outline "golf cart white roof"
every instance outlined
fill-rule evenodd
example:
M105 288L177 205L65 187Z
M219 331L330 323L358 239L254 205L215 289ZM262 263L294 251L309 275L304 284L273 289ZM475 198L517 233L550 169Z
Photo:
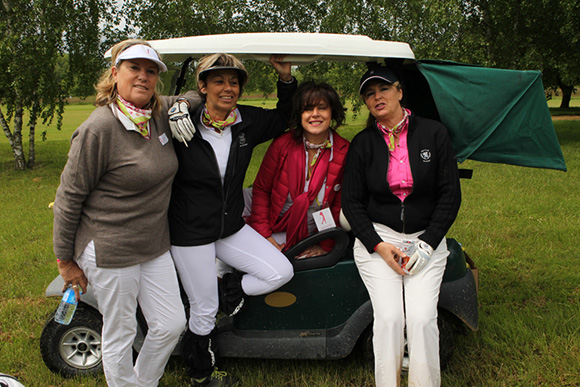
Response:
M268 62L271 54L287 54L286 60L295 64L307 65L317 60L351 62L366 62L379 61L385 58L398 58L412 60L416 59L408 43L399 42L374 40L366 36L338 34L274 32L272 33L246 33L206 35L148 41L162 56L164 61L171 61L180 62L188 58L198 59L206 54L217 53L230 53L241 59L253 59ZM104 55L108 58L112 55L110 50Z

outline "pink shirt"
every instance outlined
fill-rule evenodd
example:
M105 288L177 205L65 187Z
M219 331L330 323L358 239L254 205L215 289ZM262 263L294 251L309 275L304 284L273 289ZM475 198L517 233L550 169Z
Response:
M387 181L392 192L402 201L412 192L413 182L408 154L407 142L408 124L405 124L402 130L399 134L399 138L398 143L393 151L390 152L389 163L387 174ZM384 134L385 141L387 141L387 135Z

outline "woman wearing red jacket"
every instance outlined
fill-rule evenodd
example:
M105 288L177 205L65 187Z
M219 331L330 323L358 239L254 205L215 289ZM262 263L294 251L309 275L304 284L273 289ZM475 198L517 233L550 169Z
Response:
M336 225L340 211L341 189L344 165L349 142L335 132L345 119L345 110L336 91L326 83L305 82L298 89L293 100L293 113L290 124L293 129L277 138L270 146L263 160L252 190L252 208L248 223L282 252L318 230L312 215L329 207ZM322 247L317 245L300 254L300 258L324 254L330 248L323 242Z

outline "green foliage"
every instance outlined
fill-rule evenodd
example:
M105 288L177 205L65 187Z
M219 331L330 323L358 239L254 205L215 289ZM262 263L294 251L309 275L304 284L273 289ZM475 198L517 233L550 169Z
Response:
M504 1L482 0L464 1L466 19L461 28L466 50L464 59L470 62L496 67L519 69L541 69L544 75L544 83L546 87L561 88L568 97L575 86L580 83L580 22L578 16L580 9L580 1L576 0L510 0ZM565 108L566 99L562 101Z
M409 0L405 1L385 0L366 0L362 1L338 0L288 2L281 0L261 0L257 1L227 0L220 2L197 0L192 2L151 0L145 1L131 0L123 3L130 31L138 31L143 38L156 39L194 35L260 31L341 33L366 35L374 39L404 41L411 45L418 59L440 59L512 69L539 69L543 71L545 87L561 88L567 96L580 81L580 7L579 0L510 0L501 2L489 0ZM298 68L298 72L306 78L323 79L329 81L347 97L352 97L362 68L332 63L315 65L309 69ZM267 94L272 92L273 86L268 69L258 66L249 87ZM337 75L330 78L328 71Z
M85 97L94 91L92 87L102 68L102 54L100 24L106 21L107 10L114 4L114 0L81 0L77 1L59 0L45 0L25 1L5 0L0 7L0 61L0 101L7 114L0 110L0 121L2 128L12 147L18 170L34 166L34 147L35 129L37 122L50 123L56 114L57 120L57 128L60 128L66 98L73 92ZM28 125L31 137L28 163L26 162L22 144L22 130L24 125ZM28 112L28 122L24 123L22 119L24 111ZM14 119L12 129L9 123Z
M103 9L111 6L112 2L108 0L61 1L43 0L19 2L7 0L0 9L0 14L5 22L0 25L2 31L0 49L1 65L0 69L1 99L10 113L17 104L29 110L35 101L41 99L42 119L50 118L55 110L62 112L62 100L67 97L75 83L84 96L94 91L90 88L94 82L102 66L99 24L102 19Z

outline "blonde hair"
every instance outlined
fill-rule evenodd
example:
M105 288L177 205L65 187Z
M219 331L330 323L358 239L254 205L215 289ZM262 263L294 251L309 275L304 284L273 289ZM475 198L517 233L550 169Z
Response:
M112 103L117 100L117 85L112 74L112 68L116 62L119 55L128 48L137 45L145 45L151 48L151 45L146 41L139 39L129 39L115 44L112 49L111 66L104 71L95 87L97 93L95 101L95 106L104 106ZM159 78L155 88L155 92L146 108L151 109L155 115L157 113L161 110L161 103L159 95L162 84ZM123 61L121 60L120 65Z
M198 91L201 96L206 97L200 92L201 84L205 82L210 70L214 67L224 67L234 69L236 69L238 73L240 88L240 95L242 94L243 88L248 78L248 73L241 61L231 54L221 53L215 53L217 54L212 54L202 57L198 64L196 72L196 76Z

